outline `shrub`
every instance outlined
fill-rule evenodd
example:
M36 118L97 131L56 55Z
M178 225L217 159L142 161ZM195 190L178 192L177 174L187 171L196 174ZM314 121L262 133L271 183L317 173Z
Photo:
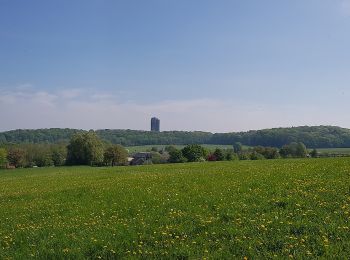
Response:
M238 159L237 156L237 154L235 154L233 149L228 149L227 151L226 149L225 159L228 161L230 161Z
M243 149L242 144L240 142L236 142L235 144L234 142L233 148L235 153L240 153Z
M302 143L301 142L297 143L293 142L288 145L284 145L280 150L280 153L282 157L287 158L291 157L298 158L305 158L307 155L307 151L306 146Z
M0 168L5 167L7 162L7 153L6 149L2 148L0 148Z
M280 157L278 149L273 147L269 147L257 146L258 147L254 147L253 151L262 155L267 159L278 159Z
M155 152L150 153L152 154L152 163L155 164L162 164L167 163L169 159L169 155L166 153L160 154L162 153Z
M183 148L182 153L185 158L190 162L197 162L201 161L206 157L207 153L207 152L202 146L195 144L191 145L189 145Z
M25 165L25 150L24 150L20 148L12 148L8 151L7 158L7 159L9 163L17 168L20 167L24 167Z
M181 163L186 162L186 158L183 156L182 151L175 148L176 149L174 149L170 151L169 152L169 157L168 162L173 163Z
M263 155L254 151L253 151L250 156L250 159L253 160L261 160L266 159Z
M217 161L221 161L225 160L225 155L223 151L221 149L217 148L217 150L216 148L213 154L215 156L216 160Z
M111 165L112 167L118 165L125 165L127 164L127 160L128 154L126 150L123 146L119 145L112 145L107 148L104 153L104 161L107 165Z
M250 156L248 152L242 152L238 154L238 156L239 160L249 160L250 158Z

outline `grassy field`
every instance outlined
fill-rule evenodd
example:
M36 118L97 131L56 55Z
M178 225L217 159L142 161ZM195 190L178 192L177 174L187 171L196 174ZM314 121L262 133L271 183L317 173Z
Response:
M321 148L316 150L321 153L340 154L350 154L350 148Z
M333 159L313 159L180 164L176 165L160 165L133 167L95 168L86 167L27 169L0 172L0 259L26 259L30 258L49 259L64 258L68 259L97 258L111 259L128 258L194 258L241 259L245 257L257 259L268 258L332 258L347 259L350 254L349 220L350 204L350 158Z

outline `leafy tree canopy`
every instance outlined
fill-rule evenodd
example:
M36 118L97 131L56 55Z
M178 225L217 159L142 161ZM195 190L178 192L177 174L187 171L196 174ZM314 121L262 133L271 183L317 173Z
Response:
M189 132L175 131L157 132L126 130L113 130L107 129L94 131L98 137L106 142L114 144L120 144L124 146L149 145L168 145L172 144L176 145L199 144L216 144L231 145L238 143L249 146L267 146L280 148L284 145L294 142L303 142L307 147L314 148L319 148L350 147L350 130L343 128L331 126L301 126L303 127L282 128L278 128L244 132L230 133L218 133L214 134L206 132ZM0 144L14 144L33 143L50 144L62 142L68 143L75 133L86 133L86 131L74 129L55 129L21 130L15 130L0 133Z
M107 164L112 166L121 165L125 165L127 162L128 153L124 147L120 145L112 145L107 148L104 153L104 160Z
M0 167L4 167L7 162L7 153L6 149L2 148L0 148Z
M99 137L92 131L84 132L75 134L71 139L70 143L67 147L67 165L90 165L99 164L103 162L104 149L103 144Z
M190 162L196 162L200 161L206 157L207 153L207 152L202 146L195 144L191 145L189 145L183 148L182 151L183 156Z

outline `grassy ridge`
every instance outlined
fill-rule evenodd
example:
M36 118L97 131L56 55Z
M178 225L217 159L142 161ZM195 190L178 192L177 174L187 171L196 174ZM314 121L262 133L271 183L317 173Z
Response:
M199 258L203 257L230 258L256 257L256 259L270 257L332 257L347 258L350 254L349 224L350 190L350 159L346 158L338 159L251 161L144 166L139 167L99 168L80 167L64 168L22 169L11 171L0 171L0 244L0 258L26 259L32 256L38 258L79 258L162 257Z
M104 141L115 144L121 144L125 146L154 145L175 144L179 145L196 144L202 144L233 145L236 141L248 146L262 146L281 147L292 142L303 142L308 148L319 148L350 147L350 129L343 128L332 126L301 126L299 127L266 129L260 130L253 130L246 132L218 133L214 134L209 132L193 131L195 132L177 131L169 131L155 132L135 130L107 129L95 130L96 134ZM32 143L50 144L64 142L68 142L74 133L81 132L84 130L51 128L51 129L21 129L3 132L0 132L0 145Z

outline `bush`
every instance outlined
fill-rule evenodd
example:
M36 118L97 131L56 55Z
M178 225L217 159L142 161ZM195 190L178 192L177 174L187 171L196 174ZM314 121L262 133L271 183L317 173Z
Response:
M157 152L153 152L151 153L152 155L152 163L155 164L163 164L167 163L169 159L169 155L167 153L161 154Z
M227 151L226 149L225 159L228 161L230 161L238 159L238 158L237 154L235 154L233 149L228 149Z
M13 166L17 167L16 168L20 167L24 167L25 165L25 150L24 150L20 148L12 148L8 151L7 158L8 162Z
M173 163L182 163L186 162L186 158L183 156L182 151L175 148L170 151L169 152L169 157L168 162Z
M249 160L250 158L250 154L247 152L242 152L238 154L239 161L240 160Z
M104 153L104 161L107 165L111 165L112 167L118 165L125 165L127 164L127 160L128 154L126 150L123 146L119 145L112 145L107 148Z
M65 164L67 155L67 151L66 147L62 146L57 146L53 148L52 149L52 159L54 166L63 166Z
M254 147L253 151L262 155L267 159L278 159L280 157L278 149L273 147L268 147L256 146L258 147Z
M32 145L26 148L26 160L27 158L26 165L28 167L36 166L40 167L51 166L54 164L52 158L52 151L49 145Z
M224 161L225 159L225 155L223 151L221 149L217 148L217 150L216 148L213 154L215 157L217 162L218 161Z
M307 155L307 151L306 146L302 143L301 142L297 143L293 142L288 145L284 145L280 150L280 153L283 158L287 158L291 157L296 158L305 158Z
M240 142L236 142L235 144L234 142L233 148L235 153L240 153L243 149L242 144Z
M207 152L202 146L195 144L191 145L189 145L183 148L182 151L183 156L187 159L188 162L197 162L201 161L206 157L207 153Z
M217 159L215 155L213 154L209 154L207 158L207 161L217 161Z
M165 147L164 150L169 153L173 151L177 151L178 149L173 145L169 145Z
M151 150L153 152L158 152L158 148L156 147L152 147Z
M267 158L263 157L265 156L261 154L254 151L254 152L251 153L250 158L252 160L262 160Z
M311 157L313 158L317 158L318 156L318 151L315 149L314 148L310 154Z
M6 166L7 162L7 152L4 148L0 148L0 168L2 168Z

